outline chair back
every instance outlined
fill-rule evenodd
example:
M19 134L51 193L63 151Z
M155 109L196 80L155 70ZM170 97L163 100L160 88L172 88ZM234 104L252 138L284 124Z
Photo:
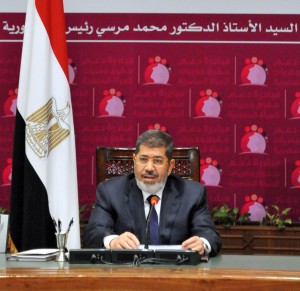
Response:
M103 181L112 177L128 174L133 172L133 160L132 156L135 151L135 148L125 148L103 147L96 147L96 180L97 184ZM199 148L195 147L191 147L187 148L173 148L173 159L175 159L175 165L172 172L177 175L184 178L189 179L196 181L200 181L200 153Z

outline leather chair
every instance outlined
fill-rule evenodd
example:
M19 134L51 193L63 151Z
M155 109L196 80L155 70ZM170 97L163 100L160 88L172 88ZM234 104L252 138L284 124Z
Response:
M96 147L96 180L97 184L103 181L112 177L127 174L133 172L133 161L132 156L136 148L125 148L103 147ZM184 178L194 180L200 182L200 153L199 148L195 147L190 147L188 148L173 148L173 157L175 160L175 165L173 169L173 173Z

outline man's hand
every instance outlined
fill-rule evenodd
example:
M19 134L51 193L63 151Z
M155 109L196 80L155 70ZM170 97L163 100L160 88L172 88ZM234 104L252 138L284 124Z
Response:
M204 248L204 243L199 236L194 236L186 240L182 243L182 247L185 249L195 250L199 252L200 255L203 255L205 251Z
M133 234L129 232L126 232L113 239L110 243L110 249L136 249L140 244L140 243L136 236Z

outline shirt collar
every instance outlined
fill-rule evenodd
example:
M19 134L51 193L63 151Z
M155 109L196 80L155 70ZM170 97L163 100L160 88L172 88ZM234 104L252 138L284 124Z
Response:
M161 190L156 193L147 193L143 191L142 190L143 196L144 201L146 201L148 197L149 196L154 194L158 196L160 199L161 201L162 197L162 193L163 195L164 186Z

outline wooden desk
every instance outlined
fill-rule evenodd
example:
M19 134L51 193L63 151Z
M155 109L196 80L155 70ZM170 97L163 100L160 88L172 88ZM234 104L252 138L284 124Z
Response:
M4 255L0 255L0 290L73 290L171 290L255 290L300 290L300 257L282 256L257 256L223 255L213 258L207 263L202 263L197 266L177 266L143 265L139 267L99 265L71 265L67 263L47 262L38 263L34 262L7 262Z

